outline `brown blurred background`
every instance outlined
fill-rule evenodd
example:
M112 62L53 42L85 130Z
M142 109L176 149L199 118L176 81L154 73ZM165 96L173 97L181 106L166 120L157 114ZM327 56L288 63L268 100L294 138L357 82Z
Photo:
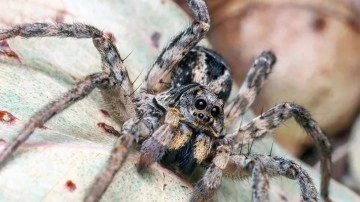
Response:
M355 118L359 114L360 98L360 2L355 0L332 1L310 0L207 0L208 5L212 19L212 25L208 37L214 49L224 57L231 69L235 82L240 85L244 79L254 57L264 50L272 50L276 53L278 60L274 69L253 107L254 111L258 114L279 102L288 101L302 105L309 110L325 132L330 138L334 147L333 158L333 177L359 192L360 186L360 162L356 162L357 156L360 151L359 146L351 146L360 140L360 127L353 127ZM315 165L317 161L317 154L312 142L302 129L293 121L289 121L276 132L275 138L278 142L291 152L310 164ZM175 0L178 4L188 11L183 0Z

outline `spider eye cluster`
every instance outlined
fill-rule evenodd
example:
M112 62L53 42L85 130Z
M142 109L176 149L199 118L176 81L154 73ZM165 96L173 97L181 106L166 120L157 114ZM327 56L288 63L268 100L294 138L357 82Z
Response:
M205 99L201 98L200 98L196 100L194 105L197 110L203 110L207 108L208 104ZM216 106L212 106L210 110L210 114L214 117L217 117L221 112L221 111L220 107L215 105ZM199 116L201 116L204 114L200 113ZM204 117L199 117L202 118Z

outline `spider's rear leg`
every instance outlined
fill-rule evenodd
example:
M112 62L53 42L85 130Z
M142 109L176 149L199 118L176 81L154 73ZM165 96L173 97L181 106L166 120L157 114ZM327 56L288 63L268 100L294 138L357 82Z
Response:
M87 96L94 88L106 85L109 85L109 76L104 73L97 73L88 76L84 79L80 81L70 90L61 96L57 99L51 102L45 106L43 108L30 118L29 122L27 122L23 128L11 143L7 144L0 154L0 165L2 165L11 154L25 141L26 141L36 128L41 126L51 118L79 100Z
M267 77L271 72L272 68L276 61L275 55L270 51L267 52L263 52L260 56L258 56L255 60L247 75L245 80L239 90L238 95L234 98L226 105L225 109L225 129L232 125L237 118L243 115L246 111L252 104L259 93Z
M278 157L274 157L256 154L250 154L246 155L231 155L228 163L226 167L223 172L225 177L231 177L245 179L252 176L253 184L253 192L252 196L254 201L269 201L268 192L269 183L268 181L268 177L284 176L290 179L298 180L300 188L301 194L302 199L307 202L318 201L318 194L316 188L307 172L298 165L290 160L288 160ZM254 166L259 165L257 169Z
M277 105L259 116L243 127L242 127L236 132L232 134L228 134L225 138L227 141L231 142L234 148L238 148L242 145L251 143L255 139L264 137L264 136L272 133L274 129L278 127L282 123L289 118L294 117L298 124L304 128L307 133L313 138L317 148L320 150L321 158L321 171L322 176L321 183L321 195L325 200L329 200L328 192L329 184L331 176L331 146L330 142L325 134L323 133L318 124L311 116L309 112L301 106L293 103L283 103Z
M210 19L207 7L204 0L187 0L188 5L194 14L195 18L192 24L184 31L178 35L164 48L149 72L146 78L146 82L142 86L141 91L144 91L148 93L158 93L170 87L172 71L173 73L174 68L184 57L205 35L209 29L210 25Z

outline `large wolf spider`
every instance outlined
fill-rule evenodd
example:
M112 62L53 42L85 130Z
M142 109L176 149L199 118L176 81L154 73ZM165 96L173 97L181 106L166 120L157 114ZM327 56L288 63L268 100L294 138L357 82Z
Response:
M95 88L99 89L112 116L122 124L122 129L105 167L95 180L84 201L97 201L106 190L114 175L122 166L134 141L141 145L141 154L137 167L139 172L143 172L153 163L159 161L165 166L174 167L183 174L191 174L198 165L207 168L202 178L196 184L190 201L209 201L219 186L222 176L236 176L241 178L252 177L252 193L253 201L268 201L269 176L282 176L299 181L301 196L304 201L318 201L318 193L308 173L294 162L281 158L258 154L242 154L239 148L269 134L284 121L292 117L297 121L314 140L321 153L321 170L322 176L321 195L325 200L329 200L328 191L330 176L330 143L316 122L304 108L295 103L280 103L242 127L237 121L253 102L259 92L276 61L275 55L270 51L264 52L256 58L244 82L235 98L227 102L230 93L232 80L228 69L222 58L214 51L195 45L208 33L210 20L207 8L203 0L187 0L188 4L196 19L189 27L174 38L171 42L161 53L147 75L146 80L135 93L123 62L110 36L91 26L83 24L54 24L42 23L22 24L6 30L0 30L0 40L19 36L27 38L32 37L59 37L92 38L94 44L101 56L103 71L87 76L59 98L51 102L34 115L12 142L3 149L0 155L0 164L4 164L6 160L31 134L37 127L41 126L53 116L86 96Z

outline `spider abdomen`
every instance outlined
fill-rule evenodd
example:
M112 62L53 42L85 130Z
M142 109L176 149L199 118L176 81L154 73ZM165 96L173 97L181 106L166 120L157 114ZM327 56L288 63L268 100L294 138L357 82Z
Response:
M232 85L232 81L230 73L228 68L225 62L222 57L215 52L207 48L199 46L196 46L179 62L177 70L173 72L171 87L177 87L192 83L197 83L204 86L208 86L219 98L225 100L229 97Z

